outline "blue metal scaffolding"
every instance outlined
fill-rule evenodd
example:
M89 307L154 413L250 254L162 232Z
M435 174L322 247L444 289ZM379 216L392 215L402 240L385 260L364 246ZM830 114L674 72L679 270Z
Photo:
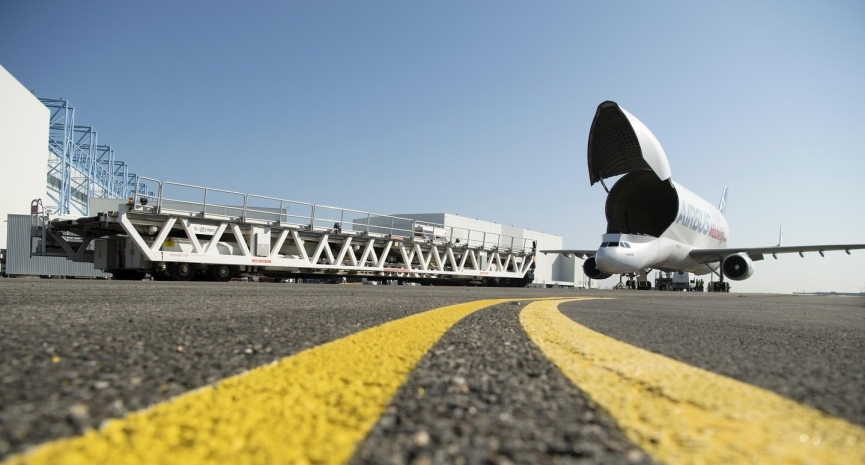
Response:
M134 196L137 184L139 189L139 194L147 194L145 184L138 185L138 176L130 172L126 162L117 160L115 151L110 145L99 145L97 132L93 127L76 125L74 119L74 109L67 100L60 99L38 98L51 111L49 131L49 149L57 158L49 157L47 178L48 184L48 195L58 206L57 214L73 214L73 208L79 215L89 215L89 198L94 197L126 199Z

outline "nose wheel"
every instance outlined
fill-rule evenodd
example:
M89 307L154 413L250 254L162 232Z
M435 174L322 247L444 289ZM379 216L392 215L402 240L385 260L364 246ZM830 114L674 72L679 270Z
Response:
M620 283L622 282L622 278L627 278L623 286L627 289L637 289L637 282L633 273L629 273L620 275Z

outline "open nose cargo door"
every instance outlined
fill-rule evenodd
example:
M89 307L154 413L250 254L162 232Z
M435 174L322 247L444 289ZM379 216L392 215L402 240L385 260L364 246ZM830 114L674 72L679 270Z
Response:
M654 172L662 182L671 179L670 166L664 151L654 134L638 119L612 101L605 101L598 106L591 128L588 141L588 167L591 185L610 177L637 171L649 170Z

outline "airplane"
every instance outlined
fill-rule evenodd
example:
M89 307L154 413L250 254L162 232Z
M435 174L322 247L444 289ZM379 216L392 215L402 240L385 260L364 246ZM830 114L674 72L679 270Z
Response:
M720 277L713 290L730 290L724 278L737 281L749 278L754 272L753 262L761 260L770 253L777 260L777 254L790 253L819 252L843 250L849 255L851 250L865 248L865 244L783 246L776 246L741 248L728 248L730 231L726 218L727 188L723 192L717 207L673 180L668 159L660 143L647 126L615 102L605 101L599 105L591 126L588 142L588 168L591 185L600 182L608 194L605 206L607 229L599 249L557 250L541 250L542 253L556 253L584 258L583 271L587 277L598 280L605 279L615 274L645 277L649 270L688 272L700 275L714 273ZM603 180L622 174L610 190Z

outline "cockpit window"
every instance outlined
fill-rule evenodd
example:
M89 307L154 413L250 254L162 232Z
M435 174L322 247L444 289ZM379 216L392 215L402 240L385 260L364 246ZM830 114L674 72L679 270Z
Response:
M629 243L625 242L622 242L620 243L622 247L626 248L630 248L630 247Z
M608 247L617 247L619 246L619 242L609 242L608 245Z
M603 248L607 247L608 245L608 243L607 242L603 242L600 247Z

